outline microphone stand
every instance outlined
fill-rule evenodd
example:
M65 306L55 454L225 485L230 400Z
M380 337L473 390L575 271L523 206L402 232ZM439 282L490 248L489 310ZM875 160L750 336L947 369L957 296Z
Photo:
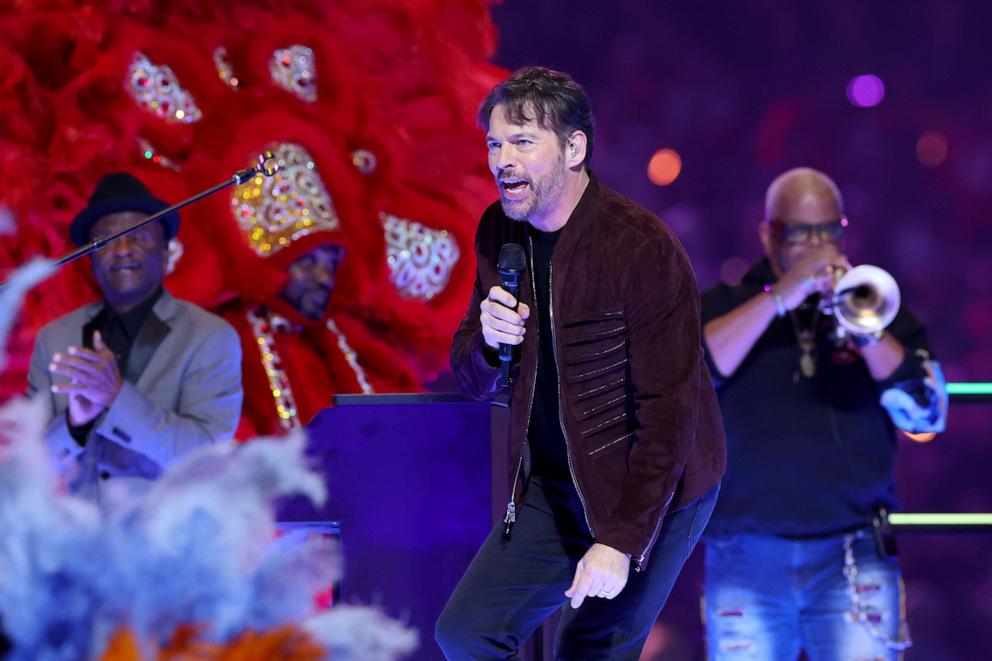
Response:
M270 178L280 169L273 152L267 151L258 156L258 162L256 166L238 171L229 179L191 197L147 217L132 226L105 237L98 238L66 254L52 263L53 268L56 269L98 251L109 243L148 224L232 185L240 185L245 183L254 176L260 174ZM0 289L6 286L7 282L0 284Z

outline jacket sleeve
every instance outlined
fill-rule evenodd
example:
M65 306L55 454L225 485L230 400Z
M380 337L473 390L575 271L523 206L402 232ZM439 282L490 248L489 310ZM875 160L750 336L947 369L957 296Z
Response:
M50 455L57 463L77 457L83 451L83 447L74 440L69 430L67 418L56 406L55 397L51 391L52 381L48 366L52 359L54 351L49 345L47 334L43 331L36 336L28 377L28 395L33 398L45 398L49 405L49 412L52 418L45 435L44 440Z
M454 335L451 353L451 364L454 375L461 391L466 395L478 400L490 401L507 389L498 385L499 365L498 354L486 345L482 334L480 318L480 305L489 292L484 290L478 267L475 280L466 313ZM476 251L477 263L481 263L482 258L479 248L479 238L477 233L476 242Z
M198 447L233 438L239 419L243 395L241 379L241 347L239 338L233 328L226 324L205 335L190 360L183 375L175 409L169 409L159 406L132 384L125 381L114 402L98 421L93 433L147 457L162 466Z
M641 245L636 252L625 289L625 304L630 352L630 378L633 386L637 425L619 501L606 525L597 536L597 541L630 554L638 566L642 565L656 539L663 517L672 501L695 440L702 364L699 299L693 274L684 250L673 237L659 237Z

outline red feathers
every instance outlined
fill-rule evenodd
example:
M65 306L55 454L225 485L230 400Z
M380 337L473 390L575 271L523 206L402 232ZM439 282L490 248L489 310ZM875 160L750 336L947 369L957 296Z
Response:
M270 144L292 142L307 151L341 221L337 231L307 235L268 258L258 256L233 218L230 190L182 211L182 256L165 285L175 294L211 308L236 298L246 305L271 301L282 285L286 263L313 245L329 240L346 247L331 308L341 319L371 377L387 389L413 390L445 364L450 336L462 313L474 270L472 244L477 217L491 197L481 136L474 124L479 100L503 74L487 62L495 46L495 33L484 0L444 0L214 3L118 0L104 3L17 3L0 18L0 182L0 201L18 221L17 238L0 246L0 269L4 274L34 255L58 256L70 249L67 226L103 173L123 169L136 173L160 197L177 202L230 177ZM431 299L405 297L394 284L381 214L404 218L454 240L461 257L448 267L447 284ZM11 364L0 385L6 392L21 390L32 335L46 322L98 295L87 275L88 266L79 264L62 272L30 296L12 346ZM338 360L329 358L329 378L340 380ZM134 69L141 54L151 67Z

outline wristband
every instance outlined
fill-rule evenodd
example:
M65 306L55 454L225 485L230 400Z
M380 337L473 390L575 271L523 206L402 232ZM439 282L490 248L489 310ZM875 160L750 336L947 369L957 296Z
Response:
M783 297L778 293L774 289L771 285L764 285L764 291L770 295L771 295L776 305L776 317L784 317L787 313L787 309Z

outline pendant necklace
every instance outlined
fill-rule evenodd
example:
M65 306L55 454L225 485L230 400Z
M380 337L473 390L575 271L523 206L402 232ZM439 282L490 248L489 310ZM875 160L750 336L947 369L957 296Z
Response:
M821 312L818 306L812 318L811 328L801 328L794 310L790 310L789 314L800 350L799 367L800 372L804 378L812 378L816 372L816 332ZM798 382L798 373L793 381Z

